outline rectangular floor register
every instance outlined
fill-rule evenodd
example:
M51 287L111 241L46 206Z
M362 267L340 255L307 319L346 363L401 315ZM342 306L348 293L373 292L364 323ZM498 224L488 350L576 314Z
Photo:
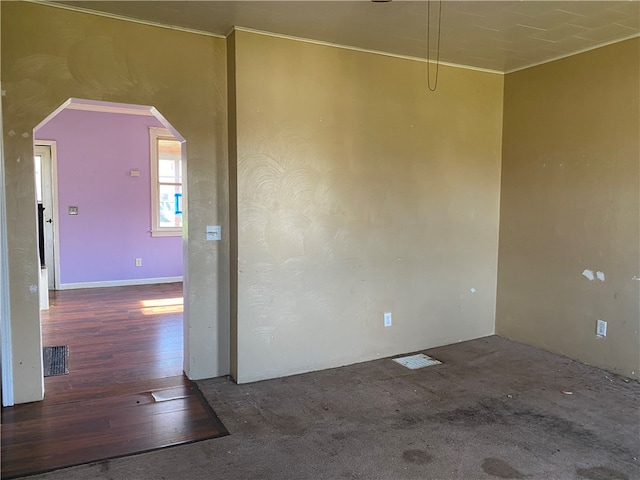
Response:
M43 348L43 360L44 376L46 377L60 375L65 375L69 373L67 366L67 361L69 353L69 348L66 344L65 346L52 346Z
M396 362L410 369L417 369L434 365L436 365L443 363L426 355L422 354L418 354L409 356L392 359Z

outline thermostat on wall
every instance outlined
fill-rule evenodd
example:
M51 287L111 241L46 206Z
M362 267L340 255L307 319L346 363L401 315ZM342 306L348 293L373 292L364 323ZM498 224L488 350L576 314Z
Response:
M69 206L68 209L68 214L71 215L78 215L78 206Z

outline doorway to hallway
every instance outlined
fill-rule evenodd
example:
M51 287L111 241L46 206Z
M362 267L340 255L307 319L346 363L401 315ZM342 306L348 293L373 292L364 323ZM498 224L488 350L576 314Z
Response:
M41 262L41 268L45 269L46 282L42 282L41 288L47 287L47 291L57 289L56 280L56 234L57 220L54 181L56 173L56 142L50 141L41 141L34 146L34 164L36 195L36 199L39 209L39 246Z

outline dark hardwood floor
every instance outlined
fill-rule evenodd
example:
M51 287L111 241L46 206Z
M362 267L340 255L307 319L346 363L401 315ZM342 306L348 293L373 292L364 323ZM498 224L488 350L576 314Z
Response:
M45 401L2 408L1 459L1 474L3 479L165 447L225 435L227 431L210 408L195 385L182 374L183 349L182 284L162 284L157 285L104 288L50 292L50 311L42 312L43 346L69 345L68 374L45 378Z

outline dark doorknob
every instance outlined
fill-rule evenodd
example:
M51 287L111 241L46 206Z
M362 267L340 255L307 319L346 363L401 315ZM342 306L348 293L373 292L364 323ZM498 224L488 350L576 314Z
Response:
M50 219L45 222L49 223L52 223L52 219Z

